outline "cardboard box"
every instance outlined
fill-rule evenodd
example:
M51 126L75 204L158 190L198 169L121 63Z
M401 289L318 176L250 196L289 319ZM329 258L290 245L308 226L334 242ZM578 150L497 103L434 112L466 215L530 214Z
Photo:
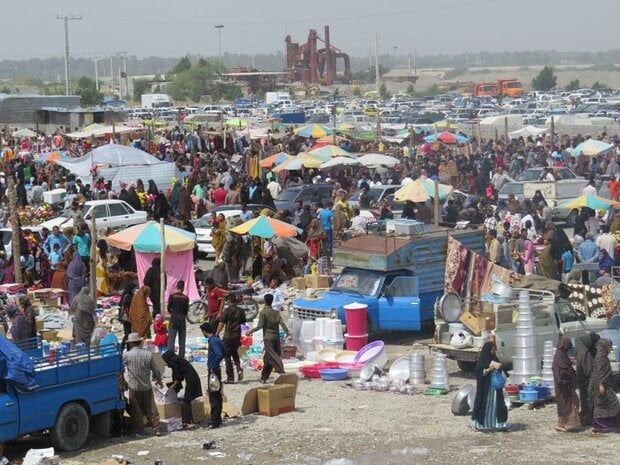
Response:
M192 412L192 417L195 424L203 422L205 418L205 407L203 398L199 398L194 400L191 404Z
M260 387L257 393L259 414L266 416L275 416L293 411L295 407L295 400L296 386L288 384L280 384L261 388Z
M292 400L292 408L288 409L288 411L294 410L297 388L299 378L296 374L292 373L280 375L275 381L273 385L259 387L253 388L247 391L242 404L241 412L243 415L247 415L255 413L262 413L259 404L259 391L273 388L277 386L284 385L293 386L291 397L291 390L287 391L282 391L275 397L281 396L273 400L280 402L279 411L283 406L283 402L281 402L285 397L290 404ZM267 405L271 403L268 394L263 394L263 410L266 411ZM285 413L283 410L279 413ZM264 404L266 400L268 404Z
M481 332L485 327L485 321L483 318L475 316L475 315L468 311L464 311L461 315L459 319L475 336L480 336Z
M40 331L44 329L44 322L43 320L35 319L35 321L36 331Z
M222 419L229 418L234 418L238 417L240 412L239 408L230 403L224 399L222 407ZM211 413L210 405L208 399L205 399L204 404L204 414L207 419L210 419Z
M296 277L291 280L291 283L292 287L298 290L305 290L306 288L306 279L303 277Z
M495 313L491 312L484 312L481 316L484 322L484 326L483 329L489 331L494 330L496 326L496 318Z
M182 418L181 402L173 402L175 403L160 404L156 404L156 408L159 415L160 419L177 418Z
M329 277L325 275L305 275L306 287L316 289L329 288Z

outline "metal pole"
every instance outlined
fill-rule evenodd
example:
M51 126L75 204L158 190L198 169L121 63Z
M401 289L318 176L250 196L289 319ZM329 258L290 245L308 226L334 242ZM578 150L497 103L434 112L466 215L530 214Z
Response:
M220 66L221 64L222 56L221 37L221 30L222 30L224 26L223 24L220 24L213 26L217 29L218 33L218 40L219 52L219 56Z
M114 87L114 81L113 62L113 57L111 56L109 57L110 63L110 89L113 93Z
M550 140L552 144L553 144L555 128L554 116L551 116L551 131Z
M96 58L94 59L95 71L95 78L96 90L99 91L100 87L99 88L99 83L98 64L98 58Z
M378 40L378 33L375 33L375 38L374 42L375 48L375 63L376 83L375 81L376 86L377 98L379 98L380 83L379 68L379 61Z
M57 20L64 20L64 27L65 49L65 87L66 95L70 95L71 91L70 70L70 54L69 41L68 20L82 20L82 16L61 16L57 15Z
M160 273L160 306L162 314L163 314L166 307L165 302L166 279L165 278L165 252L166 248L164 219L162 218L160 219L161 239L161 247L160 258L161 262Z
M97 232L96 228L95 215L93 214L91 219L90 234L91 238L90 251L90 259L89 263L90 275L89 288L91 297L96 300L97 297L96 292L96 266L97 256L96 258L97 250L96 246L97 242Z
M438 181L434 181L434 222L437 227L439 224L439 185Z
M504 133L506 141L507 143L509 139L508 130L508 119L506 116L504 119Z

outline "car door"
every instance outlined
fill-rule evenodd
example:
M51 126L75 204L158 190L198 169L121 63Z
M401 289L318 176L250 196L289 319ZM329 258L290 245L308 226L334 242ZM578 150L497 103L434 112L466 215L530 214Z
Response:
M96 205L84 216L86 224L90 227L92 221L92 217L94 214L96 228L102 228L110 227L109 216L107 205L103 204L99 204L101 205Z
M378 300L380 329L391 330L421 330L421 319L420 302L417 291L418 287L418 281L417 277L409 276L396 276L390 283L388 277L382 293Z
M576 338L588 332L588 327L583 319L585 319L583 315L574 310L570 304L566 302L557 302L555 306L556 314L559 322L561 334L569 337L574 340Z
M8 393L6 382L0 379L0 444L7 442L16 438L18 433L19 422L18 403L14 397Z
M114 228L118 228L124 226L129 226L133 224L132 217L133 211L131 215L127 207L122 203L112 203L108 205L109 214L108 227Z

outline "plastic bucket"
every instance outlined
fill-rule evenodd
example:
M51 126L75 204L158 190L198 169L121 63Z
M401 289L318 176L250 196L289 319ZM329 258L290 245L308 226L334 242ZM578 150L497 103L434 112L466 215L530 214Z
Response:
M293 345L288 345L290 346L284 346L283 349L283 357L284 359L288 359L295 358L297 350L297 347Z
M368 334L354 336L347 334L344 335L345 339L345 345L347 350L354 351L358 351L362 348L367 345L368 339Z
M354 303L345 305L344 307L347 332L350 336L362 336L366 335L368 331L367 324L367 305L366 305L355 302Z

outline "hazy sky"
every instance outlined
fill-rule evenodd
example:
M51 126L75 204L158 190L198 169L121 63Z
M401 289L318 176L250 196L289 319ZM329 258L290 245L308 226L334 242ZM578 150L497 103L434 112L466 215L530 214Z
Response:
M61 56L64 51L63 22L55 19L57 14L83 15L83 21L70 21L71 54L75 57L105 56L122 50L140 56L179 56L190 53L212 56L219 52L215 24L222 24L222 51L242 53L266 53L283 50L285 30L298 42L306 42L308 28L316 28L322 37L323 25L330 24L333 44L351 55L359 56L368 55L374 31L379 33L380 52L406 54L412 49L423 55L442 53L545 49L594 51L620 47L617 21L620 16L620 0L614 0L367 0L216 0L63 0L59 1L3 0L0 33L0 59L18 59L36 57Z

